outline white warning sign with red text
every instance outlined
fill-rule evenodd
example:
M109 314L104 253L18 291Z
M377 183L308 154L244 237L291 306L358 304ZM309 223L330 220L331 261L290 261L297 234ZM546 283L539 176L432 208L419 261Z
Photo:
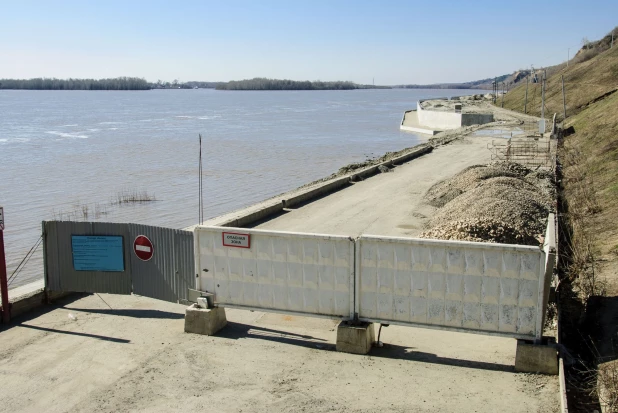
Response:
M250 248L250 234L246 234L229 232L223 232L222 235L223 242L223 246L231 247L244 248Z

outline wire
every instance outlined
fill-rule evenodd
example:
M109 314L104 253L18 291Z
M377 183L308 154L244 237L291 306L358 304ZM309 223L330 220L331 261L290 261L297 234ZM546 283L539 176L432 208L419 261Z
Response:
M40 245L42 241L43 236L40 236L36 243L33 246L24 257L17 267L15 269L9 278L6 286L10 285L16 278L17 276L26 265L30 259L34 254Z

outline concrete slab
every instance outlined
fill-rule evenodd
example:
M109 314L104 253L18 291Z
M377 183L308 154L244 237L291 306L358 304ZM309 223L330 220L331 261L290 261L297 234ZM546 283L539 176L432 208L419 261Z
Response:
M515 362L515 371L527 373L536 373L558 375L558 351L552 343L534 344L530 341L524 340L517 340L517 344Z
M352 324L347 321L343 321L337 326L336 349L337 351L347 353L364 355L369 353L375 341L375 329L373 323L368 323L364 322L359 324Z
M217 307L213 308L200 308L196 303L186 308L185 317L185 321L184 332L198 334L209 336L216 334L220 330L227 325L227 320L224 308Z

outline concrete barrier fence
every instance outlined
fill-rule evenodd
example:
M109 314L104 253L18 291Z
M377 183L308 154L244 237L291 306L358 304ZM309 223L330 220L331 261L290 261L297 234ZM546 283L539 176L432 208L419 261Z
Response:
M541 341L549 287L554 259L549 236L544 250L530 246L374 236L364 235L355 240L350 237L221 227L198 226L195 230L197 289L214 295L215 304L268 311L297 313L312 316L325 316L362 321L415 326L502 336ZM241 237L242 245L225 244L226 233Z

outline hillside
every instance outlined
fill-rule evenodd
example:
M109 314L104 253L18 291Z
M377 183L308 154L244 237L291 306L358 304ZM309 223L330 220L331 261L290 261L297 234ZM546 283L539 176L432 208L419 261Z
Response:
M545 111L546 117L550 117L556 112L560 121L563 117L563 108L561 75L564 77L564 81L566 100L567 117L577 114L592 102L618 90L618 46L602 52L590 59L577 63L571 63L568 68L564 64L551 71L546 84L546 96ZM538 71L539 83L528 83L527 113L537 116L541 115L542 86L541 75ZM504 99L504 107L510 109L523 112L526 93L526 84L525 79L520 85L507 93ZM582 49L574 58L574 62L580 59L579 55L586 54L586 50Z
M497 81L501 88L502 83L511 87L518 84L522 81L525 81L526 76L530 74L530 70L518 70L511 74L505 74L494 78L490 78L460 83L451 83L419 84L395 85L394 88L416 89L479 89L492 90L492 85L494 81Z

